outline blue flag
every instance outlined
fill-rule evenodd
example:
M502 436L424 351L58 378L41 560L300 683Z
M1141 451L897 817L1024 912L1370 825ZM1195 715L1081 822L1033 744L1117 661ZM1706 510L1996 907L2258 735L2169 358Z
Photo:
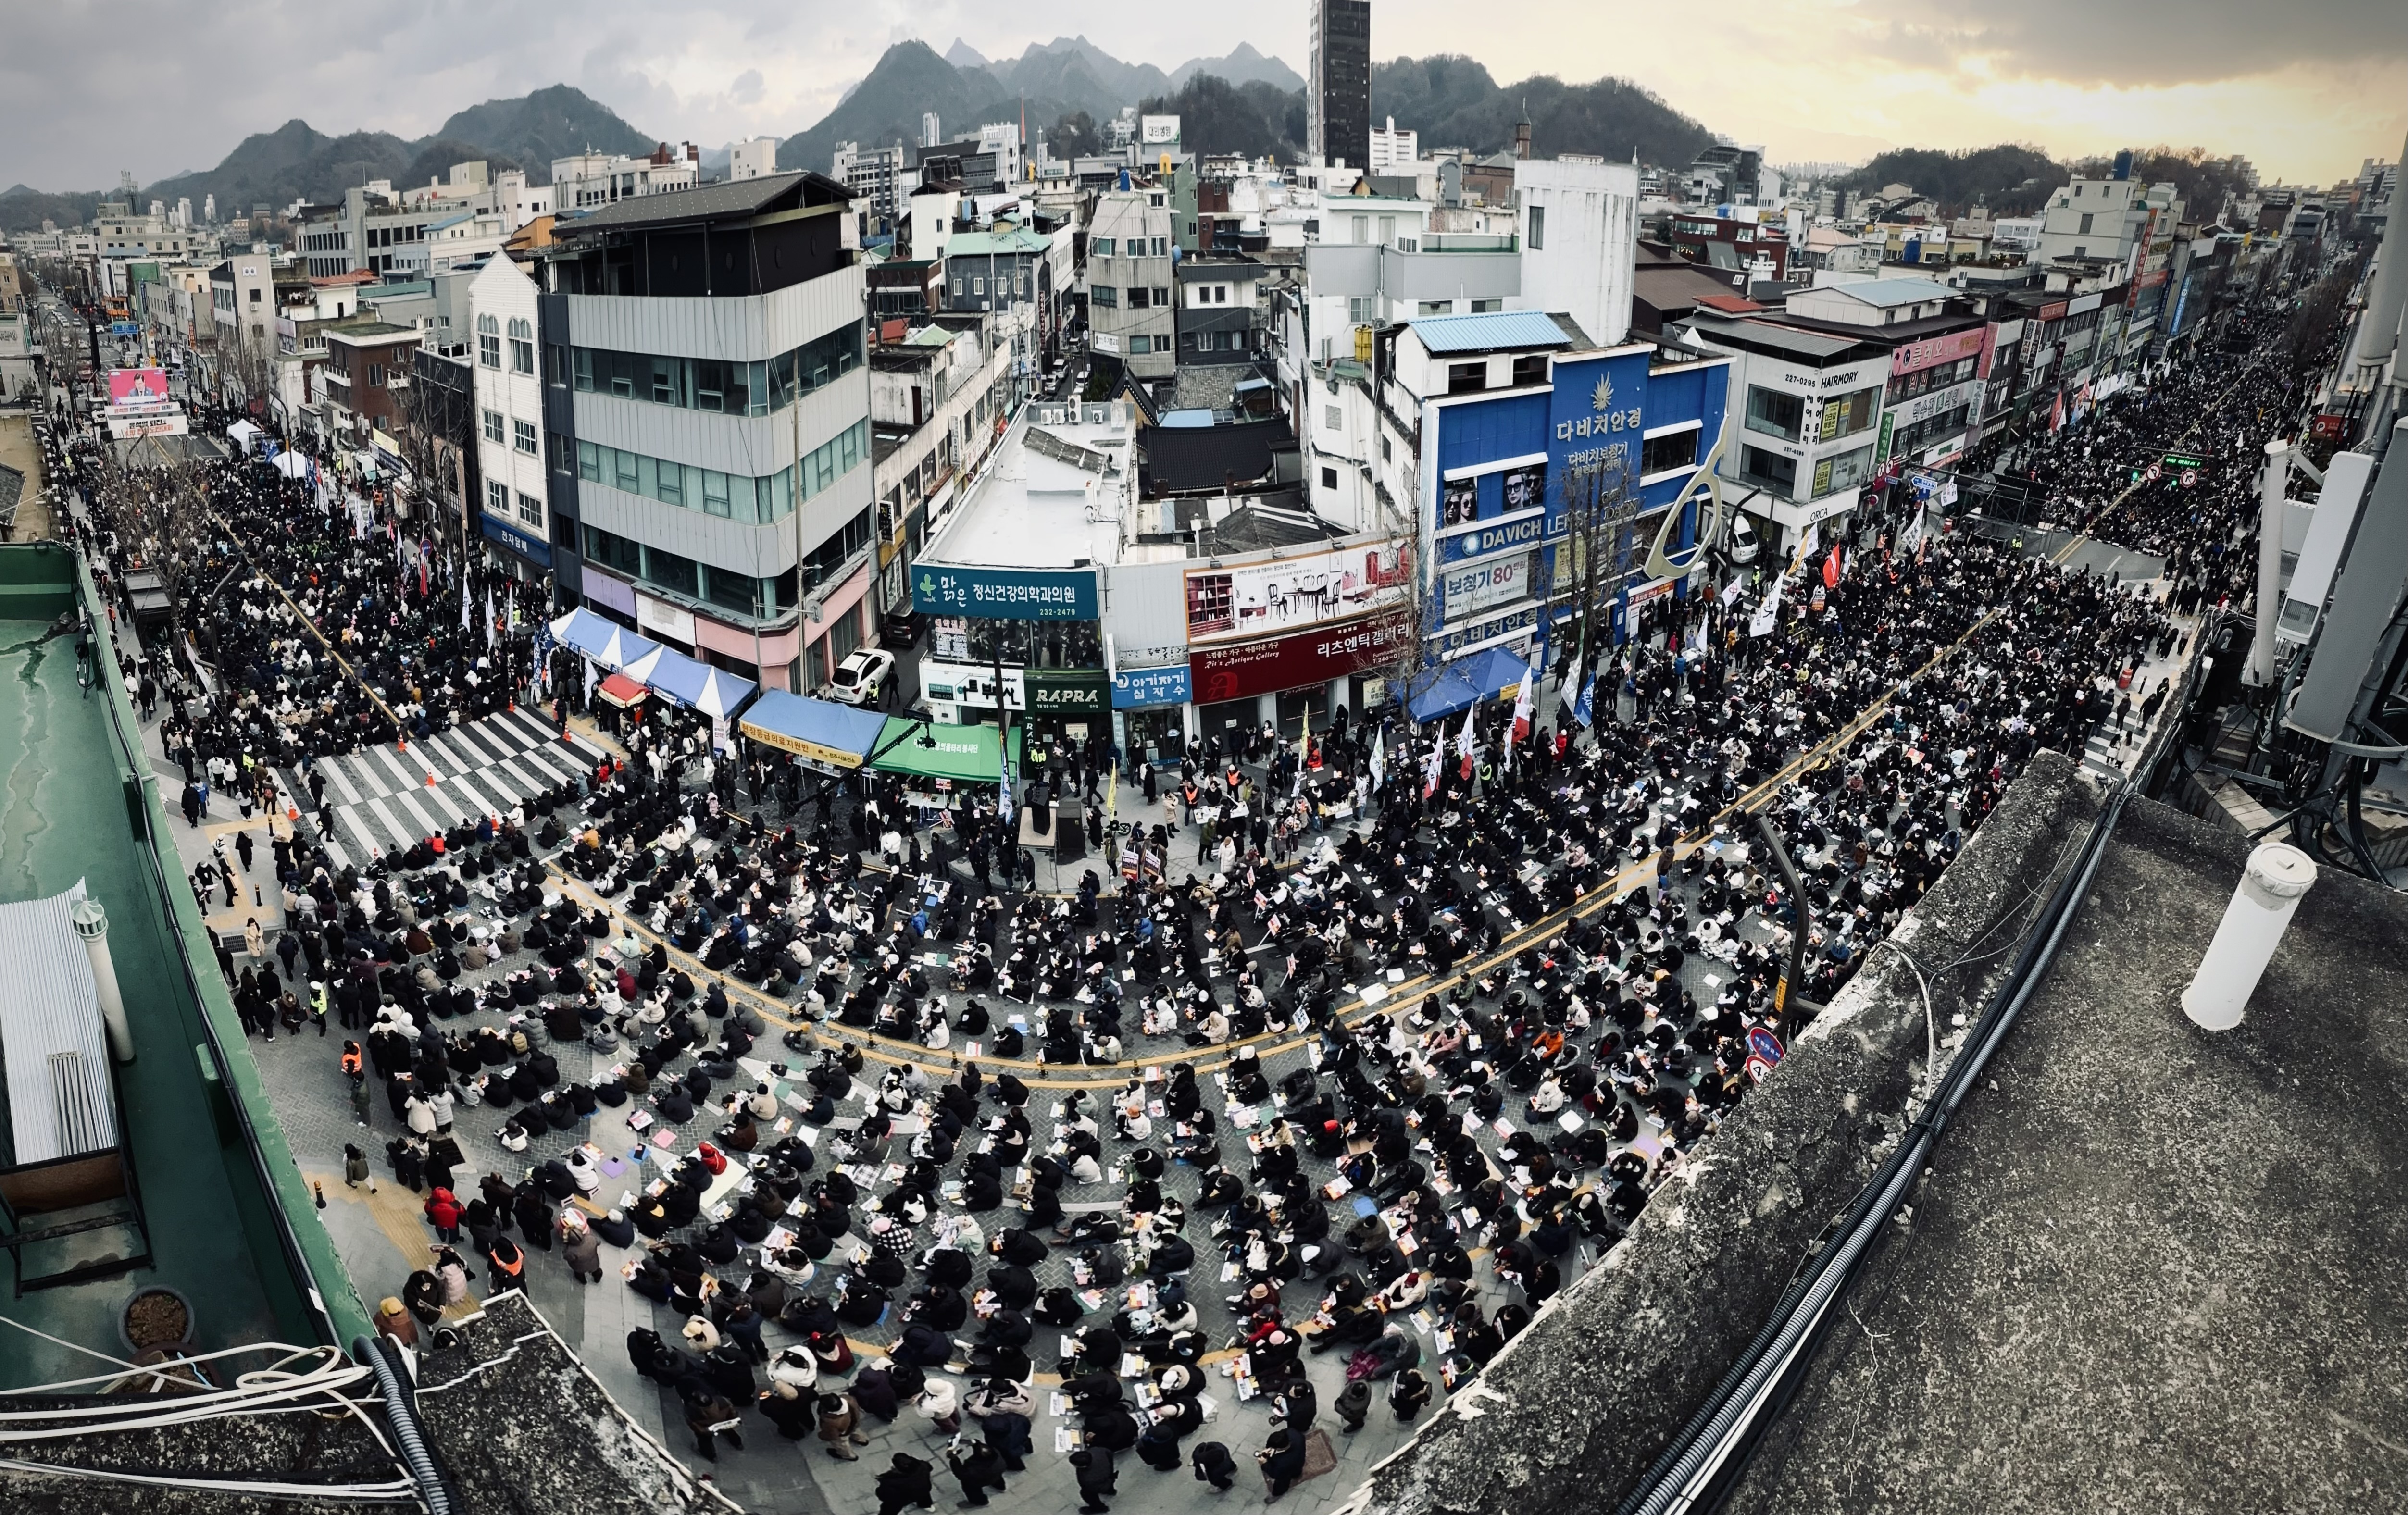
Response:
M1597 674L1592 670L1574 706L1573 714L1575 721L1583 726L1592 725L1593 698Z

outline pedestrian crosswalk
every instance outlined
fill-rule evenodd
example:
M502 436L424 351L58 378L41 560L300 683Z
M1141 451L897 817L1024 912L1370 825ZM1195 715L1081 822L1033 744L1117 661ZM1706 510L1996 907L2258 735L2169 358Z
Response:
M533 794L589 776L605 752L590 739L573 733L566 743L552 726L530 709L521 708L410 741L405 749L387 744L345 756L317 758L312 769L323 778L322 802L335 818L334 834L323 840L337 866L363 865L453 828L506 813ZM312 793L306 774L287 769L280 777L288 793L306 797Z

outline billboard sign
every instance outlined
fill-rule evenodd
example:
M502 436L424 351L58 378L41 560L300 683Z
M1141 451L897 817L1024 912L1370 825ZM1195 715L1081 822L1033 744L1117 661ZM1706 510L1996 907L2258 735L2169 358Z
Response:
M1110 690L1106 675L1100 670L1073 670L1025 668L1021 673L1027 702L1025 708L1029 715L1101 715L1111 707Z
M122 439L189 435L188 419L178 409L149 412L136 411L110 414L106 420L112 438Z
M1187 636L1191 646L1287 632L1358 617L1398 604L1410 594L1412 566L1411 544L1391 541L1226 567L1188 569L1184 575Z
M1519 553L1493 556L1448 568L1440 579L1443 619L1451 622L1526 597L1534 592L1537 553L1526 550Z
M1139 709L1182 705L1191 698L1192 681L1190 665L1183 663L1165 667L1118 670L1112 677L1112 706L1120 709Z
M1440 536L1438 544L1441 563L1453 564L1498 553L1538 546L1564 528L1565 521L1560 514L1551 520L1544 508L1533 507L1519 515L1508 515L1477 524L1476 528L1460 530Z
M109 405L113 407L127 409L152 409L165 407L171 403L165 370L157 366L113 369L108 375Z
M1343 623L1253 642L1197 648L1190 656L1193 696L1197 703L1212 703L1306 687L1397 661L1411 650L1413 630L1411 608L1396 608Z
M1095 573L1089 569L1058 570L962 567L921 564L911 571L913 610L928 615L996 620L1096 620L1098 615Z
M1986 327L1975 327L1904 344L1892 350L1890 371L1894 377L1979 356L1984 350Z

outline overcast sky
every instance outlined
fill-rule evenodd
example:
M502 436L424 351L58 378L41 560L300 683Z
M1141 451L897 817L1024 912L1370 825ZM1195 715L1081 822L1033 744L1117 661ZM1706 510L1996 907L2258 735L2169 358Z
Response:
M566 80L611 107L645 133L715 146L753 134L787 135L814 123L894 41L917 36L942 52L957 35L989 56L1014 55L1031 41L1081 31L1115 57L1164 66L1227 51L1239 37L1304 71L1307 0L1217 0L1212 6L1029 4L1010 15L958 0L687 0L676 6L622 0L37 0L11 7L0 59L0 182L74 190L113 185L122 167L144 182L215 164L245 136L299 117L324 133L374 128L417 137L464 106ZM2355 170L2365 156L2397 157L2408 119L2408 6L2398 0L1769 0L1707 10L1647 0L1536 0L1502 10L1481 7L1477 36L1466 36L1461 0L1374 0L1374 56L1469 51L1504 83L1544 70L1579 81L1609 74L1633 79L1715 130L1767 146L1774 160L1859 159L1888 146L1964 147L2028 140L2064 157L2162 142L2246 153L2267 176L2320 184Z

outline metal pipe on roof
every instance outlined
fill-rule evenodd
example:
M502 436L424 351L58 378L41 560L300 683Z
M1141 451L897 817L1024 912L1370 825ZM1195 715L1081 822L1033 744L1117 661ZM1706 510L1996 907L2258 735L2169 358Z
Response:
M2239 1024L2248 1003L2301 899L2317 879L2317 866L2306 852L2286 843L2269 842L2254 850L2214 935L2181 1000L2186 1017L2206 1030L2228 1030Z
M104 907L87 893L70 907L69 919L87 953L95 984L98 1005L113 1057L120 1063L132 1063L136 1055L112 956L107 940L108 922Z
M2292 452L2289 442L2278 437L2264 444L2266 461L2261 478L2258 579L2255 611L2255 627L2247 673L2249 684L2265 687L2275 681L2276 620L2281 599L2282 526Z

